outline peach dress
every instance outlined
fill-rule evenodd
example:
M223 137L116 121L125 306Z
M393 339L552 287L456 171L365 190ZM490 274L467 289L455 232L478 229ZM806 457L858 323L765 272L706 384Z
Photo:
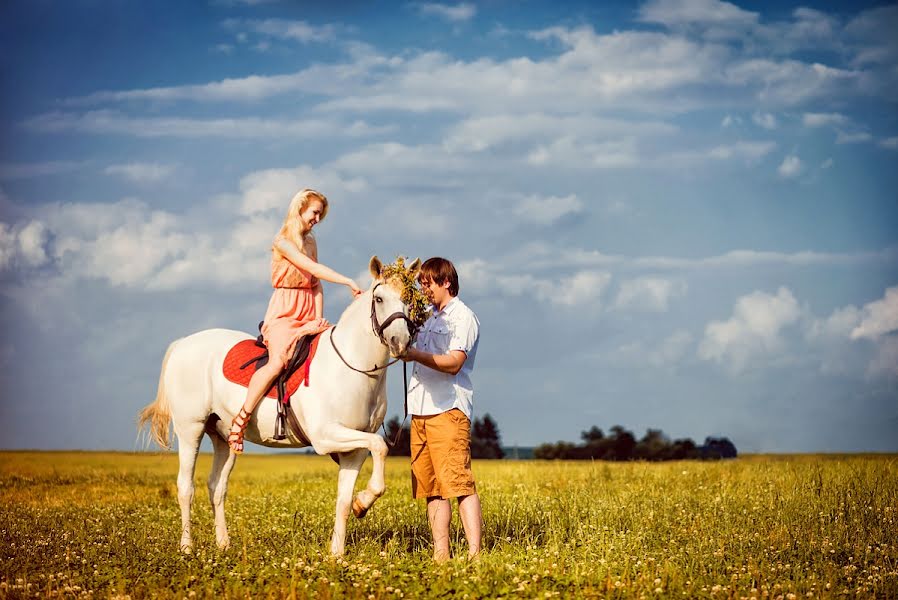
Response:
M261 331L265 343L271 356L279 356L285 366L292 357L297 340L304 335L318 333L326 329L319 324L315 311L314 288L319 280L308 272L297 267L286 258L273 251L271 263L271 276L273 291ZM317 256L311 256L312 260L317 260Z

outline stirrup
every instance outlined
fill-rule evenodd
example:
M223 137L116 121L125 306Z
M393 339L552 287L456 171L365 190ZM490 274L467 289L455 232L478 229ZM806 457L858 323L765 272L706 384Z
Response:
M236 454L242 454L243 450L244 433L250 419L251 414L246 411L244 407L242 407L232 421L230 430L227 441L232 451ZM237 429L235 431L235 425Z

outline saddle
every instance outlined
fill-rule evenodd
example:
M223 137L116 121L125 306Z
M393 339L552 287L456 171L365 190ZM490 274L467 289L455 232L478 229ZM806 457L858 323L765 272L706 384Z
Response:
M321 333L302 337L297 341L293 356L281 374L276 378L271 387L266 393L267 397L276 398L278 410L274 431L274 439L279 440L286 439L288 423L294 434L305 444L310 445L309 441L293 414L289 409L291 397L301 385L309 386L309 374L311 362L315 355ZM255 371L268 362L269 354L261 333L255 340L245 340L238 343L230 349L223 363L223 374L229 381L246 387ZM261 331L262 322L258 325Z

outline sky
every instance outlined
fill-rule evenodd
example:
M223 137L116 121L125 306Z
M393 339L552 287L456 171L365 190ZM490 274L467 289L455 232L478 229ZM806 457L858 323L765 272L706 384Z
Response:
M335 3L265 1L11 0L0 6L0 380L0 449L137 449L136 413L154 398L163 354L169 342L204 328L225 327L254 333L268 303L270 245L294 192L312 186L330 198L329 215L316 229L320 261L368 285L369 258L446 256L459 267L461 298L481 319L481 339L474 372L475 415L492 414L508 447L578 439L582 430L622 425L641 438L647 428L661 428L670 438L727 436L741 452L897 452L898 446L898 42L898 5L867 3L722 2L717 0L594 2ZM325 283L325 316L335 322L351 299L347 288ZM389 416L402 414L401 368L389 371Z

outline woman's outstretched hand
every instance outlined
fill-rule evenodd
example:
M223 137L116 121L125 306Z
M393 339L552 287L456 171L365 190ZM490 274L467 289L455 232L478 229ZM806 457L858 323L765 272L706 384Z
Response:
M349 280L347 284L346 284L350 289L352 293L354 298L355 298L362 294L363 292L357 285L353 280Z

